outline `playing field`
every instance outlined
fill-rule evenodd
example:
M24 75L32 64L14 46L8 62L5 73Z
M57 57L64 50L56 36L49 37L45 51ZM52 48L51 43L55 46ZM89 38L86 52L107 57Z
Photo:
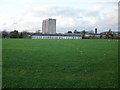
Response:
M88 40L71 40L63 39L65 40L53 39L55 40L49 39L44 39L40 40L40 39L35 40L31 39L4 39L2 43L3 47L2 55L4 56L2 58L3 62L3 88L8 88L6 87L13 88L105 88L103 87L109 88L113 88L117 87L118 75L118 40L92 40L94 39Z

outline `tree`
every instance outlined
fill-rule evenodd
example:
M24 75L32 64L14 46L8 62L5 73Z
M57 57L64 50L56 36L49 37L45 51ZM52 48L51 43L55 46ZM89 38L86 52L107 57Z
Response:
M77 33L77 30L74 30L74 33Z
M17 30L13 30L15 31L10 32L9 37L12 38L19 38L19 35Z
M3 32L2 30L2 38L7 38L8 37L8 33L5 29Z
M113 33L112 32L110 28L108 32L109 35Z
M100 38L101 40L103 36L101 35L103 34L100 34Z
M67 33L72 33L72 31L68 31Z
M78 32L75 28L74 33L76 33L77 34L81 32Z
M23 31L22 34L23 38L29 38L30 33L26 31Z
M85 37L86 32L87 33L84 29L82 32L82 37L84 40Z
M108 40L109 39L111 38L112 40L114 36L111 29L108 30L110 31L108 31L106 36Z
M19 38L23 38L23 34L22 31L19 35Z
M111 33L109 34L111 39L115 38L114 37L114 34Z
M40 31L42 30L38 30L37 29L36 34L40 34Z

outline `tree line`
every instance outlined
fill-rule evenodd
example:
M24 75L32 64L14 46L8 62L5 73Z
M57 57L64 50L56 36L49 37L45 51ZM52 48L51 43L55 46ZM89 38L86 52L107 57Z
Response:
M93 32L89 32L84 30L80 32L81 31L74 30L73 32L71 31L66 32L69 34L81 34L82 35L82 39L98 39L96 38L100 39L104 39L102 38L107 39L119 39L120 38L119 33L119 31L117 35L114 31L113 33L111 29L110 29L106 32L101 32L99 35L97 32L97 28L95 28L95 33ZM86 34L90 36L86 37ZM98 36L100 37L95 37Z
M99 34L92 32L94 33L90 33L84 30L80 32L81 31L74 30L74 32L70 31L66 32L69 34L80 34L82 37L82 39L97 39L97 38L101 39L105 38L103 39L119 39L120 38L119 34L117 34L111 31L113 30L109 29L107 32L103 32ZM2 32L2 38L31 38L32 34L43 34L39 31L41 30L36 31L35 33L31 33L26 31L18 32L18 30L13 30L15 31L8 32L5 30L3 31ZM86 35L86 34L90 36L88 38ZM95 37L98 36L100 37Z
M2 38L30 38L31 34L32 33L26 32L28 31L18 32L18 30L13 30L15 31L8 32L4 30L3 32L2 30Z

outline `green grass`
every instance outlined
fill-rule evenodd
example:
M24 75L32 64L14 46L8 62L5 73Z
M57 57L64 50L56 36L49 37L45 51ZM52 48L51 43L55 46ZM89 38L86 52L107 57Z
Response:
M3 42L3 53L2 51L3 57L3 88L113 88L117 87L118 75L118 40L56 40L51 40L45 39L41 40L39 39L35 40L31 39L4 39Z

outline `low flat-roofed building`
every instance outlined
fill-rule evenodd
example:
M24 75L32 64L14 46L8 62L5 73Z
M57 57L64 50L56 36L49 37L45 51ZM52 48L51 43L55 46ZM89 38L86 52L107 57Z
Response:
M81 35L75 35L61 34L34 34L30 37L33 39L82 39Z

